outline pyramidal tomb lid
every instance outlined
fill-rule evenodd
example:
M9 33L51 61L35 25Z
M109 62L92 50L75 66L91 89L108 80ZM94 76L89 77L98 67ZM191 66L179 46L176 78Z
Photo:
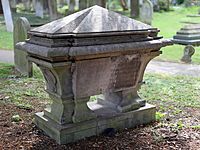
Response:
M39 27L35 28L30 31L30 34L39 34L40 36L45 35L67 34L77 35L78 34L98 33L115 32L120 32L141 31L147 31L156 28L153 28L149 25L143 23L130 18L114 12L106 9L96 5L81 11L65 17L51 22Z

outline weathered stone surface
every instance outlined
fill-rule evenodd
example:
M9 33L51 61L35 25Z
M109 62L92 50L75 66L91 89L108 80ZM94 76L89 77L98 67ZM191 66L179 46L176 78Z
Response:
M160 48L172 44L171 40L165 40L157 36L159 30L148 25L107 10L98 6L95 6L82 11L52 22L38 28L34 29L29 33L30 39L25 42L18 43L17 47L22 49L28 53L29 60L37 64L41 69L46 81L46 90L49 94L53 102L50 108L45 109L44 113L36 114L35 123L50 136L62 144L72 142L85 137L93 135L97 135L107 128L113 128L120 129L150 122L155 120L155 107L150 106L138 96L137 92L143 82L143 77L144 71L149 61L160 54ZM95 102L88 102L90 97L99 94L103 95Z
M189 24L191 25L187 25L180 29L173 38L174 43L183 45L187 45L186 46L184 50L184 54L182 58L181 57L181 61L185 62L186 63L190 63L191 61L191 56L194 54L195 50L193 46L199 46L200 44L200 24L191 24L193 25Z
M73 47L82 46L101 45L113 43L130 42L150 41L154 38L159 39L159 37L157 37L158 31L157 29L150 26L127 17L97 6L92 7L84 10L55 21L34 29L30 31L30 37L29 43L50 47L67 47L71 46ZM113 38L109 37L113 36ZM109 19L102 19L107 18ZM90 24L90 26L87 25Z
M74 142L83 138L95 135L98 135L105 131L106 129L111 128L117 129L132 128L142 124L147 124L151 122L155 121L155 114L156 110L155 106L148 104L146 104L146 106L136 110L130 112L124 113L116 113L114 114L112 110L106 109L100 105L99 104L99 109L95 109L95 111L98 111L98 115L99 117L95 119L83 122L76 123L70 124L60 125L55 122L46 116L42 113L36 113L34 123L38 126L44 131L51 137L56 140L59 144L64 144L72 142ZM95 108L96 106L95 102L94 101L93 103L89 104L91 108L93 104ZM103 116L105 117L100 117Z
M141 7L140 8L140 17L141 21L147 24L151 25L153 18L153 5L151 1L149 0L143 0L143 3Z
M18 18L16 22L15 22L13 35L14 47L14 52L15 68L21 73L30 77L32 76L32 64L29 60L28 62L27 55L28 55L27 52L24 51L15 47L16 43L25 41L28 37L28 35L27 33L30 29L30 25L27 19L23 17L19 17L21 18Z
M1 0L3 9L4 19L5 17L6 28L8 32L13 32L13 21L10 7L9 0Z
M59 19L37 28L31 30L32 34L34 32L41 32L46 35L47 34L60 34L58 33L67 34L73 34L71 33L77 34L88 33L92 33L113 32L139 30L145 30L152 29L152 27L150 26L122 15L119 14L108 10L99 6L94 6L89 8L73 14L63 18Z
M184 54L182 58L181 57L181 61L187 63L191 63L192 59L191 58L194 53L195 53L195 50L193 46L191 45L187 45L184 49Z
M199 40L200 34L200 24L195 24L191 25L187 25L180 29L173 38L173 40L176 44L187 45L191 45L196 46L200 45L200 38Z

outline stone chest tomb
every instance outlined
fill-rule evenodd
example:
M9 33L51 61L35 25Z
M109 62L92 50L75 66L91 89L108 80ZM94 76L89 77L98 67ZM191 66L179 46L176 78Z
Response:
M102 133L105 129L110 128L122 129L136 126L136 125L149 123L155 120L155 107L147 103L138 96L137 92L143 82L142 80L145 69L149 61L160 54L160 48L172 44L171 41L162 39L157 36L159 30L150 26L121 15L98 6L94 6L66 17L52 22L34 29L29 32L29 39L24 42L17 43L17 47L28 52L28 59L39 66L46 80L46 90L52 100L51 108L47 108L42 112L36 113L35 118L35 124L58 142L58 143L63 144L75 141L82 138ZM98 95L95 100L89 102L90 96Z

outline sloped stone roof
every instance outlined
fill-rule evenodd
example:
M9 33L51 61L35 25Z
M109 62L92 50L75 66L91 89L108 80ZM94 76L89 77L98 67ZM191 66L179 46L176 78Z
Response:
M86 9L68 16L51 22L44 25L31 30L31 32L49 34L71 34L92 33L113 32L126 31L145 30L152 29L152 27L148 25L130 18L98 6L94 6Z

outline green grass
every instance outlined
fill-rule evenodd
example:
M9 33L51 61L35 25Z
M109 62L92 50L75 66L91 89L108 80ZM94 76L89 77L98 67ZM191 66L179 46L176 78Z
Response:
M0 78L7 78L12 72L12 70L13 66L9 64L6 64L0 63Z
M7 32L6 29L4 22L4 19L2 15L0 15L0 49L9 50L13 50L13 34L11 32ZM39 25L43 24L47 22L49 22L49 18L46 16L42 19L38 17L35 16L34 13L29 13L26 12L22 13L17 13L13 14L13 16L14 22L15 22L17 18L22 17L26 17L29 21L31 25Z
M200 108L200 78L197 78L185 76L173 76L161 74L146 74L144 80L146 84L143 85L140 91L140 95L150 103L154 103L164 107L166 111L168 109L165 104L169 104L170 107L174 106L191 107Z
M6 29L6 27L4 25L0 24L0 49L8 50L12 50L13 48L13 34L11 32L7 32Z
M0 63L0 96L4 95L3 96L4 98L3 99L7 102L15 104L18 107L24 109L33 109L31 103L33 103L29 100L38 100L38 104L42 98L41 104L42 103L47 102L50 102L49 98L47 94L44 90L45 84L45 82L40 73L38 70L36 70L37 74L36 73L37 76L33 78L28 78L20 76L15 72L13 68L14 67L13 65Z
M198 121L198 116L200 108L200 78L195 78L187 76L175 76L160 74L151 74L147 73L144 77L145 84L143 85L142 86L139 92L139 95L149 103L155 105L157 109L156 118L160 123L159 125L169 127L176 130L183 129L181 128L187 127L197 129L199 128L200 121ZM195 118L197 119L196 121Z
M159 28L161 30L159 34L163 36L165 38L173 38L173 37L179 29L185 25L185 24L180 22L186 21L199 22L200 24L200 18L195 18L185 17L188 15L193 14L197 14L199 8L194 6L194 7L185 8L183 7L178 7L174 8L174 11L165 12L159 13L158 12L154 13L154 18L152 26ZM158 57L157 59L163 60L170 61L178 62L183 55L183 52L184 46L178 45L175 45L164 48L162 48L163 54ZM196 48L196 51L192 58L194 63L200 63L200 48Z

